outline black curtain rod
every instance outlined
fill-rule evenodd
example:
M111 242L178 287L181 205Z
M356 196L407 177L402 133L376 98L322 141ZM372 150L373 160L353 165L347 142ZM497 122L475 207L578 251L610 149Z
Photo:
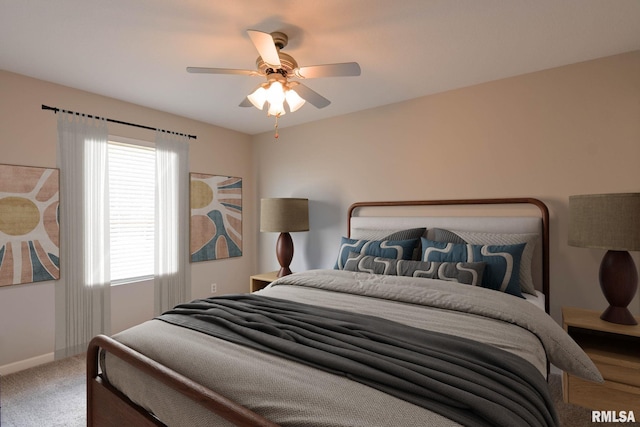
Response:
M58 108L47 106L43 104L42 106L42 110L50 110L56 112L61 111L77 115L83 115L90 118L103 119L109 122L130 126L151 130L156 130L163 131L165 130L155 128L148 126L131 123L117 120L90 115L83 114L67 110L62 110ZM197 136L174 132L170 132L182 136L186 136L191 139L197 139Z

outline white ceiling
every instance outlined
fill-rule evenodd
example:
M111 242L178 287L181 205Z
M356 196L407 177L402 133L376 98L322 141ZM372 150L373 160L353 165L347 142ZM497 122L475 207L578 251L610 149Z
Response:
M640 49L640 0L259 0L0 0L0 69L100 94L251 134L272 130L274 122L263 110L237 107L249 91L262 81L260 77L225 75L187 74L185 66L254 69L257 53L245 30L284 31L291 39L284 51L295 57L300 66L355 61L362 67L362 76L305 80L305 84L333 102L320 111L309 104L280 118L280 128L534 71Z

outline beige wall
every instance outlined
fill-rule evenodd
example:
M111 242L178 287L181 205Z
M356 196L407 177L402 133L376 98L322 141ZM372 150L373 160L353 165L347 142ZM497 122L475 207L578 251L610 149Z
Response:
M541 199L549 206L551 218L551 293L552 315L559 321L561 305L573 305L597 309L607 307L599 288L598 269L604 251L569 247L566 242L569 194L640 191L640 51L500 80L291 128L281 129L279 140L275 143L271 132L254 137L258 197L309 197L311 232L293 234L296 252L292 266L293 271L333 266L340 236L346 232L346 208L355 201L378 200L478 198L531 196ZM272 232L259 235L258 264L261 271L275 270L277 264L274 254L276 236ZM640 303L637 296L630 308L636 314L640 313ZM633 256L638 267L640 258L637 253Z
M56 116L53 112L41 110L41 104L197 135L197 140L190 141L190 171L243 177L244 208L243 223L244 235L244 256L227 260L211 261L192 264L192 296L196 298L209 295L212 282L217 284L218 293L242 292L248 290L248 277L255 265L255 228L254 224L255 177L251 163L252 147L251 136L86 92L6 72L0 71L0 163L45 167L56 167ZM54 287L61 282L42 282L0 288L0 373L48 360L54 348ZM112 294L112 328L115 332L150 318L153 314L153 288L149 283L117 286ZM154 132L116 124L109 124L110 133L119 136L149 140L153 140Z

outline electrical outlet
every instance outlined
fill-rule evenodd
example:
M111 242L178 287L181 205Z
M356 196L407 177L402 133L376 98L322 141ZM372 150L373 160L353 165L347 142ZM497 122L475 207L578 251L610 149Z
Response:
M211 286L211 293L214 294L217 292L217 285L216 283L212 283Z

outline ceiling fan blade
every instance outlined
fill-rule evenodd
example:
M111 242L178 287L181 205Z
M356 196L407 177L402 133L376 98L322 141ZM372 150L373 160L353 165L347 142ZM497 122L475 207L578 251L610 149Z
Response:
M315 106L317 108L323 108L329 105L332 102L330 101L308 87L300 83L299 83L291 88L298 93L298 95L308 102Z
M281 66L278 50L271 35L271 34L255 30L246 30L252 42L255 46L264 62L275 68L280 68Z
M262 74L254 70L233 69L219 68L195 67L187 67L186 70L190 73L218 74L246 75L253 76L258 76Z
M354 62L349 62L347 63L341 63L320 65L303 67L298 68L294 72L297 77L302 78L336 77L345 76L359 76L361 73L361 69L358 63Z

